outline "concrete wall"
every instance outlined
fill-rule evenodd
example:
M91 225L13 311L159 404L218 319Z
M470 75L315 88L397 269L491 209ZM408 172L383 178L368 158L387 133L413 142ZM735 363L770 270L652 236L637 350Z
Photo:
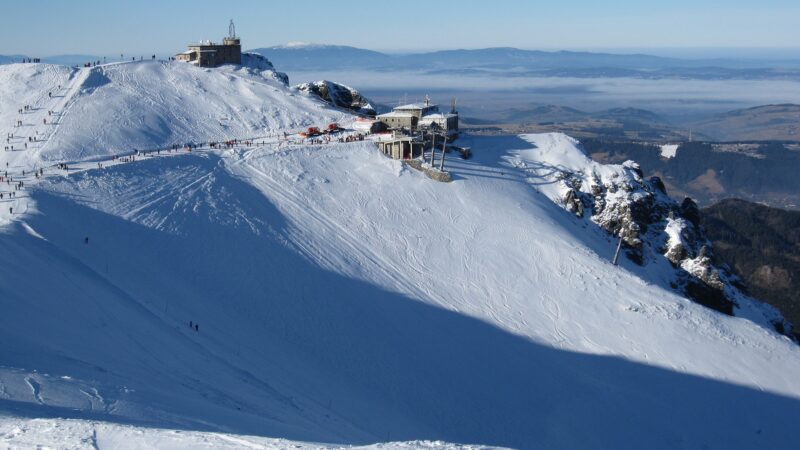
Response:
M379 141L378 146L381 152L394 159L412 159L423 155L423 144L420 142L412 142L408 140L397 140L393 141Z
M424 119L420 122L420 126L424 127L429 126L433 123L436 123L442 130L446 127L449 133L452 134L458 132L459 122L458 116L451 116L453 117L431 119L429 118Z
M187 48L194 53L190 55L182 54L176 55L176 59L182 61L191 61L198 60L197 64L202 67L215 67L225 64L241 64L241 46L238 39L226 39L225 42L229 45L192 45Z
M418 120L415 116L407 117L393 117L395 116L381 117L379 115L378 119L388 127L388 128L393 129L405 128L410 129L416 128Z
M439 111L438 105L431 105L421 108L423 109L412 108L408 109L402 108L394 108L394 111L410 114L414 116L418 119L425 115L436 113Z

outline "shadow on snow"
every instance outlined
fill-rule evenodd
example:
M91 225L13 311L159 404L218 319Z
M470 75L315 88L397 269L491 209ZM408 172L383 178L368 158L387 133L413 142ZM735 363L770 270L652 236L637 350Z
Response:
M175 234L140 225L43 191L34 192L41 213L27 222L47 241L30 236L19 227L11 234L0 235L0 273L23 281L18 290L1 286L4 338L10 339L0 352L4 364L73 376L112 387L124 383L137 392L117 397L156 405L170 414L146 418L124 409L111 413L70 406L51 406L0 400L0 409L28 417L66 417L350 444L390 440L436 439L527 448L663 448L708 446L714 448L792 448L800 400L611 357L568 352L541 345L455 311L445 310L371 284L324 270L287 247L283 238L289 226L285 218L253 187L227 174L213 158L174 158L165 164L177 169L198 164L216 179L206 191L194 193L190 207L173 216L167 209L187 199L164 199L150 207L181 231ZM224 201L223 210L239 212L257 220L257 226L212 217L206 196ZM154 161L115 168L127 177L152 174ZM47 345L27 344L25 331L44 334ZM200 332L188 330L188 319L200 324ZM30 314L53 308L49 314Z

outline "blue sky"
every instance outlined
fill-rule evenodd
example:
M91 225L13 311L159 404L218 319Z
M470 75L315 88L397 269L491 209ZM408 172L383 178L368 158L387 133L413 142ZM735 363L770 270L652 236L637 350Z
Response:
M681 52L687 48L800 48L800 1L672 0L656 2L609 0L602 2L585 0L563 1L487 0L436 1L406 0L401 9L391 7L383 1L264 1L148 0L126 1L74 0L68 1L19 0L3 3L3 24L0 30L0 54L23 54L38 56L72 53L103 55L169 53L181 51L187 42L202 39L218 40L226 34L229 19L234 19L245 48L263 47L294 41L341 44L387 51L401 51L508 46L531 49L570 49L593 50L621 49Z

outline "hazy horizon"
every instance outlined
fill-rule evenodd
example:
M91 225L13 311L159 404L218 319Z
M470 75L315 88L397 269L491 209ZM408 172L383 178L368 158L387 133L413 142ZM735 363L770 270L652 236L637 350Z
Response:
M750 57L761 55L761 49L779 49L783 56L795 52L785 44L800 42L800 30L795 23L800 14L800 4L782 0L770 0L757 3L738 0L678 0L665 4L620 0L599 4L586 0L576 0L554 4L539 4L518 0L500 0L490 2L464 0L457 6L412 0L407 7L394 10L389 21L383 11L365 8L362 2L339 0L336 9L321 1L306 2L301 10L289 4L243 1L228 5L217 2L179 0L171 2L144 0L134 3L111 3L98 0L82 0L66 3L32 0L6 4L4 8L5 17L14 18L0 30L0 54L39 56L74 54L111 55L128 54L177 53L189 42L205 39L219 40L228 33L228 20L233 19L245 48L264 47L294 41L340 44L392 52L416 52L437 49L512 47L527 49L634 49L647 53L674 52L675 49L749 49ZM402 28L403 32L382 33L388 22ZM324 14L325 20L313 20L313 13Z
M562 51L573 52L601 53L623 55L641 54L666 58L685 59L690 60L735 59L759 61L800 60L800 47L748 47L684 48L600 48L586 47L564 48L531 48L520 46L508 46L508 48L531 51L558 52ZM456 50L479 50L499 47L453 48L435 48L411 50L407 49L387 49L358 47L344 43L333 43L309 42L310 45L343 46L379 52L390 55L397 55L414 54ZM119 58L119 53L111 54L104 54L88 49L84 51L38 55L16 51L2 52L1 56L17 56L46 58L54 58L68 56L82 56L105 57L112 61ZM164 49L154 53L159 57L171 56L185 49L186 42L181 46L174 49ZM279 43L266 45L244 45L245 50L284 46L292 43ZM126 59L133 56L148 56L154 52L130 51L125 55Z

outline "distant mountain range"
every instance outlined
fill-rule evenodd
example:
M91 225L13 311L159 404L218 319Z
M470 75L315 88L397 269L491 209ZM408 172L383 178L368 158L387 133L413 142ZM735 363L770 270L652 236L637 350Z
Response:
M562 51L553 52L512 48L461 49L409 54L390 54L348 46L294 43L285 45L250 50L268 58L281 70L292 72L315 71L382 71L415 70L423 73L512 78L537 77L616 77L702 79L709 80L732 79L787 79L800 80L800 60L759 60L709 59L705 60L669 58L643 54L620 54ZM471 117L475 112L464 114L465 122L474 125L509 123L547 126L569 124L571 128L563 130L579 136L599 136L612 134L621 137L649 139L673 139L676 131L686 135L690 128L696 138L726 141L749 140L773 140L800 141L800 105L788 104L759 106L707 116L682 119L668 118L640 108L617 108L591 113L564 106L535 105L510 107L494 117L480 116ZM103 59L94 55L73 54L44 57L42 62L74 66ZM0 64L19 62L28 55L0 55Z
M508 110L499 120L489 120L467 116L461 118L467 127L513 124L523 127L519 132L565 131L576 137L596 137L672 141L686 141L690 130L695 139L724 142L750 141L775 141L800 142L800 104L780 104L776 105L766 105L701 116L676 123L669 118L645 109L627 107L588 112L560 105L536 105L529 108Z
M347 46L319 45L310 44L288 44L288 45L254 49L248 51L258 53L268 58L282 70L305 70L382 68L391 65L393 57L384 53Z
M72 55L59 55L42 58L43 63L66 65L71 66L78 65L82 65L88 62L97 61L103 61L103 57L94 55L70 54Z
M7 64L21 62L22 59L27 57L23 55L0 55L0 64Z
M661 178L670 194L676 197L690 196L702 207L708 206L727 198L737 198L787 209L800 210L800 179L797 175L797 169L800 165L800 146L796 143L762 142L684 142L679 144L672 157L665 157L663 146L632 140L623 141L615 138L589 138L580 140L584 148L594 158L605 163L621 163L630 159L638 162L647 176L655 175Z
M592 52L526 50L509 47L445 50L419 53L391 54L348 46L296 43L286 45L258 48L249 51L261 54L269 59L282 71L359 70L387 71L394 70L414 70L426 73L483 76L522 77L540 76L553 77L581 77L585 78L604 77L725 79L800 79L800 60L702 59L682 59L640 54L619 54ZM99 56L78 54L43 57L41 61L55 64L76 65L103 59ZM17 62L26 56L20 55L0 56L0 64Z
M63 65L71 66L80 65L92 61L101 61L104 59L95 55L89 55L72 54L68 55L57 55L40 58L43 63ZM0 55L0 64L20 63L23 59L34 58L26 55Z
M614 120L625 122L648 123L667 123L664 118L654 112L642 109L629 107L619 107L596 112L587 112L565 106L553 105L542 105L527 109L513 109L508 112L506 122L523 122L544 124L551 123L559 123L579 121L590 119Z
M292 71L335 70L355 69L383 71L390 70L419 70L427 73L516 76L643 77L648 78L685 77L702 79L711 78L800 78L800 60L677 59L643 54L620 54L585 52L524 50L515 48L460 49L408 54L389 54L347 46L318 45L314 44L291 44L250 50L265 56L275 63L281 70Z
M718 114L693 124L694 129L714 138L725 140L775 140L800 141L800 105L792 104L782 104L778 105L768 105L736 110Z

